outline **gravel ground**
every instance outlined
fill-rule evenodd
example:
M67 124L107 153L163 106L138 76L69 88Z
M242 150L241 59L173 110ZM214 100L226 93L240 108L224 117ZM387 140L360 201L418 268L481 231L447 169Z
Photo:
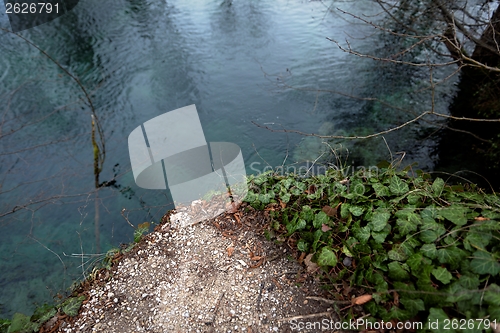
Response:
M46 324L40 332L194 332L334 332L329 329L298 329L308 323L336 320L336 315L327 302L320 299L325 296L317 281L313 279L303 266L292 259L291 248L268 241L261 234L269 220L267 212L259 212L244 204L239 208L208 221L190 225L194 219L181 210L164 217L164 222L159 225L129 252L115 257L113 269L95 272L93 280L82 283L79 292L87 297L78 315L72 318L59 317Z

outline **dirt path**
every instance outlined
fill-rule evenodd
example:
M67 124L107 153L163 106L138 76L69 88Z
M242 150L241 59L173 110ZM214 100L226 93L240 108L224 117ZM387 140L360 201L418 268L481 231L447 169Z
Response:
M159 332L299 332L334 332L328 328L337 316L328 303L317 299L325 296L318 282L308 275L304 267L291 258L291 248L285 245L278 246L262 237L262 230L268 222L267 212L256 211L244 204L236 212L223 214L212 220L187 227L177 227L173 218L164 217L164 222L129 252L116 258L112 271L103 270L97 273L93 281L82 284L79 292L87 297L77 316L72 318L57 317L47 323L39 332ZM298 330L308 325L315 328Z

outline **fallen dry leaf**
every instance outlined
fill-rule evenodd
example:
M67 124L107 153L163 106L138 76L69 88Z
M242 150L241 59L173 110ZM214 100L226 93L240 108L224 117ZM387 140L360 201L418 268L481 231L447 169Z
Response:
M256 268L262 265L265 259L266 258L263 258L254 265L250 265L249 267L252 268Z
M286 203L282 202L284 201L279 200L281 208L284 209L286 207Z
M262 259L262 256L254 256L250 258L252 261L257 261Z
M359 296L353 299L352 302L353 305L361 305L366 303L372 300L372 295L361 295L363 296Z
M342 293L344 296L348 296L352 290L351 286L347 282L343 280L342 283L342 288L343 286Z
M233 202L230 202L226 204L226 211L231 214L233 214L237 212L238 208L238 204L237 204Z
M317 189L315 185L310 185L306 191L304 191L308 194L313 194L315 193Z
M337 208L333 208L327 205L325 205L322 209L322 211L330 217L336 217L337 215Z
M309 254L304 258L304 262L306 266L308 272L312 272L318 269L319 267L317 264L311 261L313 254Z
M228 257L231 257L234 251L234 247L228 247L227 249Z
M150 222L145 222L138 225L138 227L139 229L144 228L149 228L150 224Z
M398 306L399 304L399 295L395 290L393 293L394 305Z
M327 225L326 224L322 224L322 229L320 229L324 232L326 232L332 229L333 228L331 228Z
M280 289L282 289L282 288L279 282L274 278L272 278L272 282Z
M301 264L303 262L304 258L306 255L305 251L304 253L303 251L302 253L298 259L298 262Z

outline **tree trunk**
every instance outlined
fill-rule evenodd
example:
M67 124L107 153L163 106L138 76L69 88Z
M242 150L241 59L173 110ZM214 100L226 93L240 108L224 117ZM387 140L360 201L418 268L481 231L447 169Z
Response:
M491 182L495 181L494 190L500 189L500 181L496 181L497 176L500 172L500 122L484 122L450 121L449 126L455 129L471 132L484 140L477 139L471 135L449 131L444 133L440 146L440 162L436 169L461 170L468 169L479 173ZM500 118L500 75L482 68L467 66L462 69L457 94L450 106L450 112L453 116L473 118L494 119ZM482 35L472 55L472 59L492 67L498 67L500 63L500 9L500 5L493 14L489 25ZM480 182L479 177L473 180Z
M492 16L490 23L487 28L483 33L481 37L481 41L489 47L482 46L484 45L477 44L473 53L471 57L475 60L492 67L498 67L500 63L500 7L499 5L495 11Z

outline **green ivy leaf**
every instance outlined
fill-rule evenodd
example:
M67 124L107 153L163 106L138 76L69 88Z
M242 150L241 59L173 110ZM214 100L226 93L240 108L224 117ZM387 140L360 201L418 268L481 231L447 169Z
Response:
M455 224L459 226L465 225L467 222L466 214L469 209L455 204L452 204L451 206L443 208L439 211L439 215L440 215Z
M314 253L315 252L317 251L317 247L319 243L319 241L322 235L323 235L323 231L320 229L319 229L314 232L314 239L312 247Z
M440 263L443 264L448 264L453 268L458 266L463 258L466 256L466 253L462 250L455 246L450 246L452 247L447 247L439 249L437 252L437 257Z
M300 239L297 243L297 247L299 251L303 252L307 252L309 247L309 243L302 239Z
M413 297L415 289L413 283L409 282L404 282L394 281L393 285L394 287L401 295L406 295L403 297ZM406 293L403 291L408 291L411 293Z
M490 318L494 318L498 319L496 320L497 328L499 324L498 322L500 317L500 305L490 305L488 308L488 313L490 317Z
M422 210L420 214L422 219L423 219L424 223L434 222L435 224L435 220L437 217L437 211L436 207L432 206L428 206Z
M432 220L424 219L424 221L420 228L421 232L419 234L419 238L425 243L431 243L435 242L437 238L446 232L446 230L442 225L437 223Z
M318 265L323 266L331 266L333 267L337 265L337 258L335 254L330 248L325 246L326 247L323 247L318 257L318 262L317 260Z
M401 195L405 194L409 191L409 187L408 186L402 179L397 176L393 176L390 181L389 189L392 194L397 195Z
M409 275L407 271L403 269L402 265L398 262L394 261L388 264L389 272L389 277L390 277L398 281L403 281L409 279Z
M432 270L432 274L436 279L444 284L448 284L451 281L452 277L451 273L445 268L443 267L439 267Z
M402 236L404 236L417 230L417 225L413 222L412 222L407 219L398 219L396 222L399 232Z
M349 208L349 210L353 215L358 217L362 215L364 211L364 208L359 206L351 205Z
M85 296L81 296L77 297L73 297L69 298L61 304L61 308L64 313L71 317L75 316L77 315L82 303L85 299Z
M281 185L286 189L287 189L292 185L293 181L294 180L290 177L288 177L280 181Z
M379 183L376 183L372 184L372 186L375 191L376 196L379 197L389 196L390 195L389 188Z
M414 271L417 271L420 267L421 264L423 260L423 257L421 253L415 253L408 258L406 262L410 268Z
M323 224L328 224L329 220L329 218L327 214L322 211L321 211L315 215L313 222L313 226L316 228L321 228Z
M385 241L386 237L390 234L391 230L391 227L388 223L383 230L379 232L372 231L371 234L371 235L375 241L379 244L381 244Z
M387 224L390 217L390 215L388 212L380 211L375 211L372 215L372 216L371 220L369 224L371 228L371 230L378 232L383 230Z
M475 230L479 231L483 231L485 232L489 231L500 230L500 225L499 221L493 220L487 220L485 221L484 221L478 225L476 225ZM483 210L483 215L487 216L486 215Z
M409 219L409 216L414 213L415 209L415 207L403 207L402 209L398 210L395 212L395 216L402 219Z
M413 193L407 196L408 203L411 204L417 204L420 200L423 197L419 194Z
M408 257L404 250L400 244L395 244L397 245L394 245L392 250L390 250L387 254L389 259L396 261L405 262Z
M434 308L430 308L427 323L426 329L430 330L431 332L438 333L452 333L457 332L453 328L449 327L445 327L445 320L450 321L447 315L442 309Z
M40 327L39 328L40 324L34 323L30 321L30 317L27 316L21 313L15 313L12 318L12 320L10 326L7 331L7 333L31 333L35 331L38 331Z
M433 243L437 240L438 236L438 234L433 230L424 230L420 232L419 237L424 243Z
M500 287L496 284L492 283L492 284L488 286L487 290L484 295L484 299L487 303L491 305L500 306Z
M306 228L307 224L306 220L302 219L299 219L296 225L296 230L301 230Z
M37 308L34 313L31 317L31 321L37 322L41 324L45 323L47 321L56 315L57 311L54 306L51 306L47 304L45 304L42 306Z
M302 210L300 215L302 219L303 219L306 221L313 221L314 219L314 214L310 206L306 205L304 205L303 207L302 205Z
M413 250L411 254L409 254L410 250L412 250L418 247L419 248L421 247L422 243L416 238L410 235L408 236L407 236L403 244L401 245L405 248L406 253L410 255L413 254Z
M267 179L267 178L265 174L261 174L259 175L253 179L254 184L257 185L261 185L268 180Z
M421 248L421 253L428 258L433 259L435 259L437 256L437 250L435 244L423 244Z
M359 196L363 196L365 192L365 187L364 185L360 183L356 183L353 188L352 191L354 193L358 195Z
M439 197L441 194L444 188L445 183L440 177L436 178L431 187L432 187L433 192L434 196Z
M476 232L475 230L471 230L467 235L464 240L464 246L467 250L471 250L471 251L479 248L485 250L487 245L488 245L492 237L492 236L491 232Z
M393 306L390 311L389 314L392 319L396 319L400 321L404 321L410 319L411 317L411 315L409 311L401 309L395 306Z
M420 299L400 298L400 303L404 305L405 309L411 313L411 316L415 316L419 311L424 311L425 307L424 302Z
M280 194L280 198L284 203L288 203L289 202L291 198L291 194L289 193L283 193L285 194Z
M341 214L341 218L347 218L349 216L349 212L350 204L348 203L343 203L340 207Z
M359 240L361 244L366 244L366 243L370 237L370 235L371 235L369 226L365 226L363 227L357 228L353 228L353 232L355 237Z
M473 257L471 261L470 266L473 272L479 274L490 274L494 276L500 273L500 264L496 258L490 253L478 250L478 251L474 252Z
M149 228L149 224L147 227L143 226L144 227L139 226L134 232L134 242L137 243L141 240L143 235L148 232Z
M446 299L447 302L454 303L460 302L467 301L471 300L473 296L473 292L474 291L463 288L463 286L457 281L453 283L446 289L446 291L448 295Z
M269 193L261 194L263 193L259 194L258 195L258 200L264 204L268 204L269 203L271 199L271 195Z
M480 284L479 278L477 275L467 274L463 274L465 275L461 275L458 281L460 285L467 289L473 290L478 288Z

